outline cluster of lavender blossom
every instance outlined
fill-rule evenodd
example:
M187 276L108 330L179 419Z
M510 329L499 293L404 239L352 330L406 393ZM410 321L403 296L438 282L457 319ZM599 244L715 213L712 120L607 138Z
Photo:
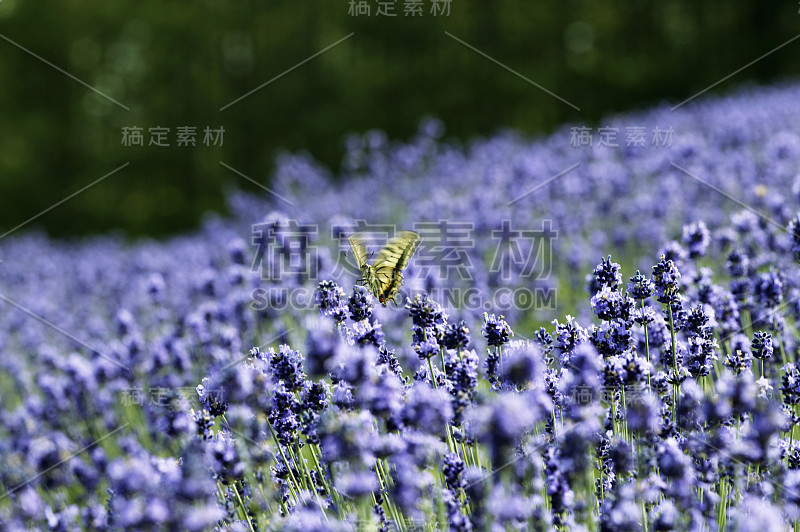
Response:
M570 148L568 128L536 143L505 133L463 148L441 140L441 124L427 121L412 142L391 145L377 132L349 139L342 178L335 182L307 156L283 156L271 188L294 203L234 194L231 219L209 218L197 233L162 242L126 243L112 236L69 245L34 234L5 237L0 247L0 530L445 530L781 530L800 522L800 376L798 319L800 310L800 153L798 85L752 91L671 111L667 107L608 120L608 124L651 124L675 129L672 147ZM262 276L258 246L247 245L255 224L281 227L296 219L341 233L359 219L410 226L415 219L469 221L474 228L469 279L423 274L412 259L405 288L415 293L398 308L385 308L337 267L337 254L318 233L315 277L299 269L278 280ZM543 217L560 233L551 251L553 276L498 275L491 266L489 236L511 219L517 227L538 228ZM458 308L436 299L437 289L465 282L483 294L532 282L551 284L572 296L562 310ZM312 304L296 307L268 297L265 305L254 305L254 291L276 297L277 289L306 288ZM577 162L582 163L543 187L538 186ZM311 193L316 208L299 211Z

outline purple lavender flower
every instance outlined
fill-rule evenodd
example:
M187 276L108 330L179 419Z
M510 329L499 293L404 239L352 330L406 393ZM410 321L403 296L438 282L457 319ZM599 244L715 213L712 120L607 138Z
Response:
M754 288L754 294L757 301L764 307L775 307L779 306L783 296L784 286L784 281L781 274L772 268L770 271L760 274Z
M629 483L618 487L615 494L604 502L601 512L600 529L603 532L607 532L618 531L622 532L629 531L631 532L640 530L640 523L642 518L640 504L638 504L634 497L633 488Z
M478 357L474 350L466 350L461 353L461 357L452 357L447 361L446 369L450 385L448 389L452 397L452 403L454 414L453 423L459 425L461 424L463 414L472 403L473 397L478 384Z
M424 329L428 327L444 326L447 320L447 315L443 310L439 304L429 298L426 292L415 296L413 300L406 304L405 308L409 310L414 325L419 328Z
M614 292L618 291L622 281L620 270L621 268L619 264L611 262L611 255L601 260L601 263L596 266L589 278L588 292L592 295L599 291L605 287Z
M750 369L752 363L749 348L750 343L746 336L742 334L736 334L731 340L731 349L723 362L725 366L731 369L734 373L738 375Z
M451 323L446 326L443 336L443 343L445 348L450 349L468 349L470 341L469 335L470 331L464 320L460 320L457 324Z
M294 391L298 390L302 387L305 376L303 372L303 355L298 351L292 350L287 344L282 344L277 353L270 347L269 354L269 367L272 374L273 380L276 384L281 383L290 391Z
M747 277L750 273L750 264L749 257L740 248L734 248L728 255L725 264L725 270L731 277L738 278Z
M794 254L796 260L800 261L800 212L788 223L788 230L791 236L792 241L792 245L791 249Z
M483 319L482 333L486 339L489 346L499 347L507 343L510 337L514 334L509 325L505 320L503 315L498 316L484 312Z
M556 327L556 345L560 351L563 360L569 360L570 355L580 343L584 341L587 337L587 333L575 320L572 316L568 315L565 318L566 320L564 324L560 324L557 319L552 322Z
M338 323L343 322L346 318L346 314L347 310L345 302L346 297L344 292L334 281L321 281L315 292L316 304L323 316L328 316L332 318Z
M591 299L590 304L597 317L602 320L608 321L617 320L623 322L629 322L634 305L633 299L624 296L618 291L612 290L608 285L604 285Z
M661 402L656 394L646 391L633 398L626 417L629 430L637 434L654 433L658 430L660 423Z
M627 295L637 301L645 300L653 294L653 285L652 281L643 275L637 270L636 274L630 278L627 288Z
M404 513L412 518L421 518L421 513L419 507L419 502L428 486L432 483L431 475L426 471L421 471L410 457L400 456L393 460L394 466L392 473L393 482L390 492L391 499L402 509Z
M675 525L678 518L678 513L672 501L668 499L666 499L657 505L653 512L654 517L653 524L654 531L661 532L669 532L675 529Z
M783 398L783 402L788 405L795 405L800 403L800 369L793 363L788 363L783 367L784 373L781 380L781 390Z
M353 464L363 463L371 467L373 460L372 447L376 442L374 437L377 430L372 417L368 412L356 412L350 413L327 411L321 417L318 429L323 457L329 462L349 462Z
M405 425L433 435L443 435L446 427L453 415L451 404L445 391L435 389L423 382L417 382L408 390L402 412L402 419Z
M639 308L633 311L632 316L633 321L639 325L645 326L649 326L655 322L658 318L658 316L651 306L644 306L646 307Z
M353 287L353 292L348 301L348 307L350 314L350 318L355 322L359 322L363 320L368 319L372 316L373 310L373 299L372 295L366 287L358 285Z
M346 471L335 479L335 489L342 494L349 497L360 497L377 491L378 487L378 481L374 472L362 470L360 471Z
M207 451L211 460L211 466L212 476L215 480L219 480L222 484L227 485L236 480L240 480L243 477L245 465L240 459L233 439L224 432L219 432L209 442Z
M442 494L447 510L449 530L456 532L468 532L474 529L471 521L463 513L462 506L454 493L448 489L444 489Z
M340 339L338 334L329 323L328 321L319 317L315 317L306 323L307 336L305 342L305 350L304 369L307 374L312 377L317 378L325 376L328 371L328 364L336 355L338 349L340 349Z
M758 331L754 333L753 340L751 344L751 348L753 357L760 360L768 359L772 357L773 351L772 337L770 333Z
M746 495L740 506L738 504L734 516L734 525L739 532L762 532L766 530L779 530L786 527L780 508L767 501L755 496Z
M669 241L661 249L659 255L664 257L661 262L667 262L672 261L676 267L681 267L689 256L686 251L677 241Z
M523 389L533 384L541 374L543 368L542 364L543 356L537 345L527 341L512 341L507 347L504 353L503 372L503 380L511 384L518 389Z
M521 396L513 393L507 393L498 396L492 404L483 408L477 413L478 439L488 444L492 454L492 461L496 464L503 464L509 459L511 451L518 442L524 432L530 428L537 419L536 413Z
M684 226L682 240L688 251L690 259L697 259L705 256L707 249L711 242L711 236L706 224L702 221L698 221Z
M379 348L377 362L379 364L384 364L396 375L402 377L403 371L397 358L394 350L388 349L384 343Z
M455 491L462 489L466 486L466 482L464 478L464 472L466 467L464 462L457 453L448 453L443 456L442 463L442 471L448 488Z
M652 279L656 292L658 301L662 303L669 304L677 301L681 277L673 261L666 259L665 255L662 255L660 261L653 268Z
M398 427L396 419L400 414L403 404L403 383L397 375L389 371L382 370L375 379L364 384L358 392L357 398L359 403L366 408L378 419L383 419L391 427Z
M372 346L376 348L379 348L384 345L385 340L385 336L382 330L382 324L378 323L371 323L365 320L354 324L352 328L353 339L358 346Z
M439 345L437 342L435 337L431 337L420 341L414 344L414 350L417 354L420 360L427 360L434 356L439 354Z
M691 463L691 459L681 449L677 441L672 438L668 438L661 443L657 453L659 470L668 484L668 488L667 493L671 495L682 504L688 504L694 473Z
M285 387L283 383L281 383L273 389L272 402L269 413L269 422L277 437L281 444L287 446L291 445L297 440L297 433L301 427L297 414L300 408L298 401L294 394Z
M536 342L540 345L543 350L544 361L548 366L552 361L550 355L552 351L553 347L553 338L547 331L544 327L540 327L536 333L535 338Z

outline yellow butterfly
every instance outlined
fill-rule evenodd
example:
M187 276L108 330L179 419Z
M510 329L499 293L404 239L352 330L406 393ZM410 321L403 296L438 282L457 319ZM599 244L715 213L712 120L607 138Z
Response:
M402 271L407 267L409 261L422 239L420 235L412 231L401 231L380 250L372 265L367 264L368 256L367 249L363 239L359 234L353 234L348 239L363 277L358 281L367 287L384 307L388 301L396 302L394 298L399 291L403 281Z

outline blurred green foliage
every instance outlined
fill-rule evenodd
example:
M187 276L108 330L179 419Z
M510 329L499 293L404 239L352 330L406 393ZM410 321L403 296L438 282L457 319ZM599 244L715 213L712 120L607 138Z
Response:
M397 0L397 18L376 17L377 3L370 0L372 16L349 16L349 0L117 2L2 0L0 7L0 145L0 229L6 231L129 161L130 165L37 219L34 224L59 237L119 229L130 235L162 235L192 228L206 210L223 210L225 190L233 186L258 192L259 188L219 165L221 160L259 182L268 183L277 149L307 150L336 172L347 134L379 127L400 140L412 135L424 115L443 119L449 136L466 140L510 127L531 134L545 134L564 122L592 124L604 115L666 99L678 102L707 87L794 36L798 26L797 3L735 0L608 1L452 0L449 16L433 16L426 0L423 17L403 17L404 0ZM766 82L798 75L797 41L759 61L714 90L725 91L746 80ZM133 126L147 128L170 127L170 147L122 146L122 128ZM447 31L581 108L580 113L447 36ZM224 110L219 109L353 32L352 37ZM9 42L7 38L130 108L125 110ZM175 146L177 127L197 126L197 147ZM223 147L202 145L204 127L225 127Z

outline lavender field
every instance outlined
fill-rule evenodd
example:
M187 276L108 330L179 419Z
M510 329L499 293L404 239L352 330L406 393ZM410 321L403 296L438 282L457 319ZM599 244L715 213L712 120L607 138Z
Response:
M800 311L800 85L786 85L699 99L672 111L668 104L586 125L570 123L546 138L529 139L508 131L464 145L448 139L443 123L428 119L408 142L395 142L378 130L350 137L340 176L331 176L306 153L282 155L274 178L260 195L231 193L229 218L209 214L199 231L165 241L128 242L113 236L66 242L22 230L1 238L0 255L0 530L167 530L296 531L351 530L767 531L800 529L800 383L798 315ZM346 237L356 232L368 235L372 252L399 230L416 230L424 239L408 267L397 305L382 306L362 285Z

